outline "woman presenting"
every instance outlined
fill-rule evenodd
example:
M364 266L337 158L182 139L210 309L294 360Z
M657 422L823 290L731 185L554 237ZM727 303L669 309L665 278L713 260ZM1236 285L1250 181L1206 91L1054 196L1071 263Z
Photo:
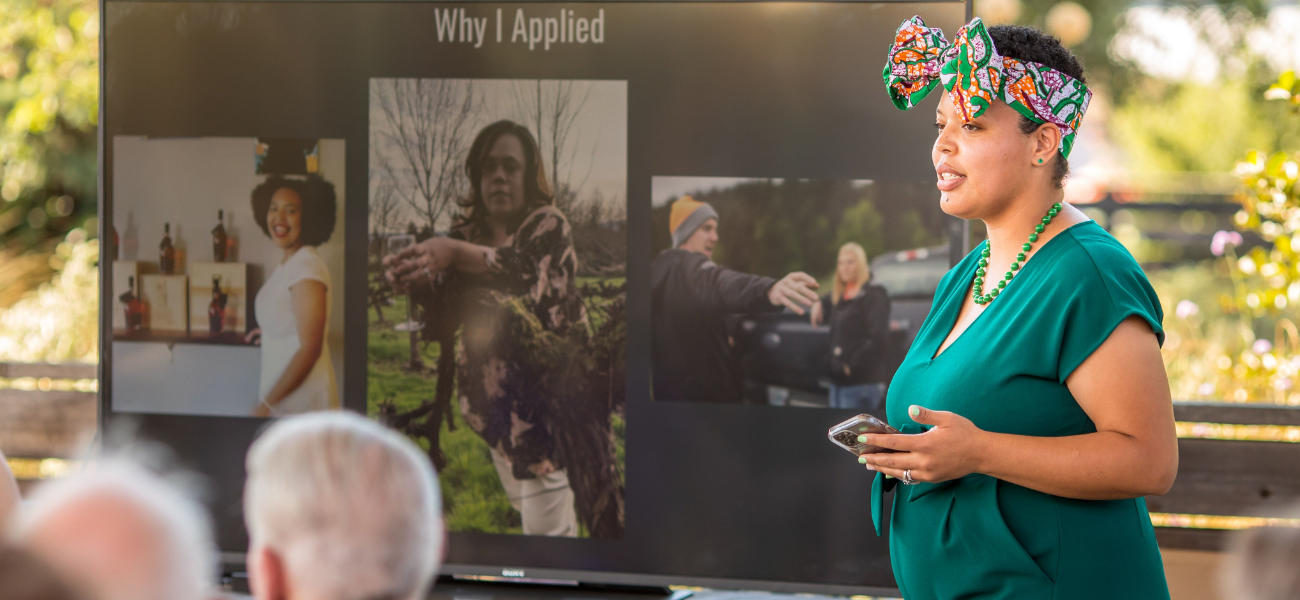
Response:
M277 416L339 407L335 378L326 339L328 334L330 273L315 247L329 240L335 225L336 203L333 185L314 175L303 181L275 176L256 188L251 195L256 222L282 253L282 258L256 296L255 307L259 328L249 333L246 339L251 343L260 340L262 361L259 405L254 410L254 416Z
M1160 556L1143 496L1166 493L1177 471L1177 446L1170 394L1160 352L1162 314L1157 296L1132 256L1102 228L1062 200L1068 156L1090 97L1078 62L1057 40L1029 28L1002 26L986 29L978 18L959 31L952 45L917 17L900 26L884 75L896 106L908 109L943 80L932 156L945 213L985 222L990 237L943 277L931 311L891 383L888 419L903 435L867 435L865 441L900 452L863 455L859 460L876 472L871 505L879 534L883 492L895 490L890 526L891 559L898 586L909 600L968 598L1169 599Z
M885 382L889 376L886 351L888 341L890 304L886 289L870 281L870 270L865 251L859 244L851 242L842 246L839 252L831 293L811 307L811 323L815 326L826 320L830 323L830 363L832 383L829 394L829 407L873 410L880 409L885 393Z

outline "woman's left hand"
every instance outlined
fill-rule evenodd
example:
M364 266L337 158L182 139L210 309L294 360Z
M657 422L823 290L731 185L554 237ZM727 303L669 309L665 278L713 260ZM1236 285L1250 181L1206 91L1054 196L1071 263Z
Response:
M933 411L914 405L909 408L909 414L918 424L933 425L932 429L920 434L866 434L865 443L898 451L891 453L862 454L867 468L901 480L909 468L912 482L940 482L959 478L979 470L983 448L984 431L976 427L970 420L951 412Z
M443 237L434 237L406 249L397 254L384 259L385 276L389 283L395 287L404 290L412 284L429 281L437 274L448 269L454 261L455 240Z

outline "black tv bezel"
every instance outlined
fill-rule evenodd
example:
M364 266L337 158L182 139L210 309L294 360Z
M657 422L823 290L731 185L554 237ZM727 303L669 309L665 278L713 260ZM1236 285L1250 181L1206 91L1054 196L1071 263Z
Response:
M560 585L594 585L658 588L673 586L762 591L780 593L809 593L833 595L899 596L898 588L755 579L719 578L595 570L542 568L502 564L444 563L439 570L439 576L484 581L511 583L548 583ZM98 0L99 20L99 85L97 137L97 235L100 240L107 240L113 212L104 192L111 183L106 157L105 97L107 53L107 23L105 17L107 4L118 0ZM99 260L99 351L98 434L103 440L111 418L112 289L103 282L112 282L112 260ZM735 3L761 4L786 2L816 4L861 3L910 3L965 4L965 20L973 19L973 0L596 0L577 0L569 3L687 3L702 4ZM211 4L299 3L350 3L485 4L495 0L179 0L186 3ZM955 263L971 248L970 223L962 220L959 231L950 235L950 262ZM223 552L219 554L224 575L240 573L246 565L243 552ZM515 0L515 3L554 4L556 0ZM178 0L119 0L132 2L178 3Z

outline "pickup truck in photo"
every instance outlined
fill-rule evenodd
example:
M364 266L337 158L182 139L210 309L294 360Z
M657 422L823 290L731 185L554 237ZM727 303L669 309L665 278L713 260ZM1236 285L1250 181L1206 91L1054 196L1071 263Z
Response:
M812 326L808 316L786 311L778 313L733 316L730 325L735 349L742 367L746 403L786 406L828 406L827 395L830 383L830 330L826 324ZM901 362L930 308L939 281L950 268L949 247L945 245L888 253L871 260L872 280L886 289L890 299L890 347L884 359L888 361L891 375Z

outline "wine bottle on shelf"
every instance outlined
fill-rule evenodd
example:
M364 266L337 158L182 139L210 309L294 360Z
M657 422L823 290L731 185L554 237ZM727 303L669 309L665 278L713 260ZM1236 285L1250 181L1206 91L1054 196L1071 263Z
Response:
M212 282L212 299L209 306L208 313L210 329L210 334L215 337L222 332L225 318L225 309L229 295L221 291L219 278L214 276Z
M224 219L223 211L218 209L218 222L216 226L212 231L213 254L214 262L225 262L227 257L228 243L228 237L223 223Z
M142 327L143 308L139 298L134 292L135 278L136 277L132 276L128 278L128 290L118 297L123 306L127 332L134 332L139 331Z
M160 252L159 269L161 274L167 275L174 274L176 253L170 235L170 227L169 223L165 223L164 230L164 236L160 244Z

